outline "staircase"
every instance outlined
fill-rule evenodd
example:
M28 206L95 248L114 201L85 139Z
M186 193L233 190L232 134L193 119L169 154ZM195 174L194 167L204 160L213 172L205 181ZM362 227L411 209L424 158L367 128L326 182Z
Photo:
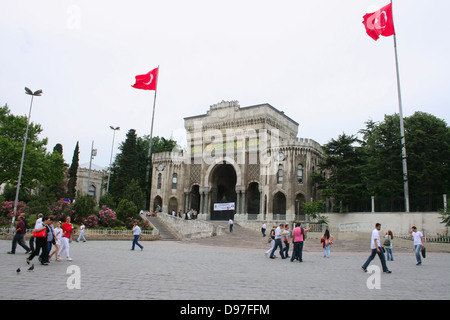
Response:
M168 228L164 222L162 222L160 218L156 216L157 217L146 217L156 229L158 229L161 239L161 240L166 241L177 241L179 240L177 236Z

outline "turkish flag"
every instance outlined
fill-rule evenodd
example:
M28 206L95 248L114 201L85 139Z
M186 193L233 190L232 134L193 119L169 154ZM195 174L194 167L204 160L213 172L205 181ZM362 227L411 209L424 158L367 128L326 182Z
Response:
M137 89L152 90L156 90L156 88L158 73L159 68L154 69L148 73L143 75L138 75L134 78L136 78L136 83L131 86Z
M366 29L367 34L376 41L380 35L387 37L395 34L392 12L392 5L391 3L372 13L368 13L363 16L363 23Z

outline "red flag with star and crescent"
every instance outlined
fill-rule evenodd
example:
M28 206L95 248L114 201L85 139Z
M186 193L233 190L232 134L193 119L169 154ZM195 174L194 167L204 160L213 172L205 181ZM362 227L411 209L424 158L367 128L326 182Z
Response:
M368 13L363 16L363 23L366 29L367 34L376 41L380 35L387 37L395 34L393 19L392 10L392 3L391 3L372 13Z
M131 86L137 89L152 90L156 90L156 88L158 73L159 68L156 68L146 74L142 75L139 75L135 76L136 80L136 83Z

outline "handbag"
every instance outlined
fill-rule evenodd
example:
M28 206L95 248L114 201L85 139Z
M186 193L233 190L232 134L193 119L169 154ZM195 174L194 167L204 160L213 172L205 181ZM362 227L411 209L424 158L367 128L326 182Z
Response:
M421 253L423 258L426 258L426 251L425 247L422 247L421 249Z
M390 241L391 240L387 239L385 240L383 245L386 246L390 246Z
M47 234L45 229L42 230L38 232L33 232L33 237L38 238L42 238L47 237Z

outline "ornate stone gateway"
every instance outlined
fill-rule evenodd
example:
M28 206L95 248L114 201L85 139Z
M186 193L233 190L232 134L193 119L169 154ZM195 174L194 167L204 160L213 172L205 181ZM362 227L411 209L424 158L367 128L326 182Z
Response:
M177 151L152 154L153 165L151 198L151 206L161 204L163 213L174 207L185 212L194 209L198 211L198 218L206 220L227 220L232 217L236 220L263 220L278 219L294 220L297 215L301 214L301 206L303 202L317 199L318 195L310 174L317 171L319 163L323 155L320 145L313 140L297 138L298 123L270 105L265 104L241 108L236 101L222 102L211 106L206 114L184 118L187 138L187 149L182 152ZM233 203L235 209L219 210L213 204Z
M234 219L234 215L236 212L236 210L226 209L228 210L215 210L215 204L226 203L235 203L234 208L236 208L237 194L235 189L236 187L236 173L232 165L228 164L219 164L214 167L211 173L211 187L210 191L211 199L210 205L209 212L211 212L211 220L227 220L231 218Z

